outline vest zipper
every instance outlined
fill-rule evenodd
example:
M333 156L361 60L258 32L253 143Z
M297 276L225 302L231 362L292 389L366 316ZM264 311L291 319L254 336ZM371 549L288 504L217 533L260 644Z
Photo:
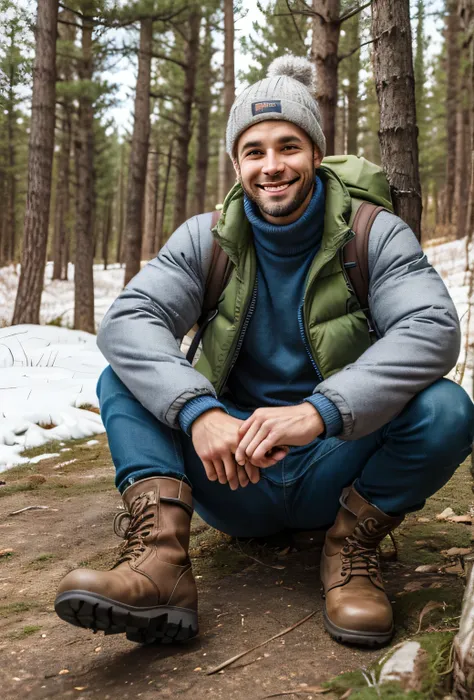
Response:
M304 299L303 302L299 307L298 318L300 333L306 350L314 369L319 380L321 382L323 381L323 377L310 348L305 330L303 316L303 311Z
M223 381L222 382L218 394L222 391L234 366L243 343L244 337L252 315L255 309L257 297L258 279L258 274L255 279L255 283L250 303L240 333L236 347L228 370Z

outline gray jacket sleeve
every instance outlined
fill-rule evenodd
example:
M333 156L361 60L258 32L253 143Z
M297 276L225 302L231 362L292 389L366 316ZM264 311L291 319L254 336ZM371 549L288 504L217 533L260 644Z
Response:
M180 349L181 340L199 318L203 301L205 284L212 254L211 214L205 214L190 219L174 232L157 257L145 266L130 282L111 306L104 318L98 333L97 344L115 372L132 393L157 419L173 428L179 429L177 418L181 409L188 400L199 395L216 395L212 384L189 364Z
M387 212L381 212L375 220L369 239L369 304L376 330L379 339L355 362L317 386L316 390L332 401L340 411L343 422L343 433L338 437L351 440L359 439L384 425L400 413L411 398L452 369L458 358L460 346L460 329L456 309L442 280L427 260L410 228L399 218Z

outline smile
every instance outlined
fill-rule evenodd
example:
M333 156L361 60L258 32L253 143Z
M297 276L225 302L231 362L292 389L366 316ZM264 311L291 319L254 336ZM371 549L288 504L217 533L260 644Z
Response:
M278 183L273 184L267 183L269 184L257 184L258 187L266 192L271 193L282 193L287 190L290 186L296 182L300 178L296 178L291 181L278 184Z

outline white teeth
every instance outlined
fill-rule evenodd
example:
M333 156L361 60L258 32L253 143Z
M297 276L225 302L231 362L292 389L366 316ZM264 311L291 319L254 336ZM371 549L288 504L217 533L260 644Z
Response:
M288 186L288 184L283 184L285 185L275 186L264 186L264 190L266 191L273 192L280 191L286 189Z

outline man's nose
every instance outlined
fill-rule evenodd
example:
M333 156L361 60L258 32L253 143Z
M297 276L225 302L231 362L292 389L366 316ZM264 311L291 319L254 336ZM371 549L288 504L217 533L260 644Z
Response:
M284 167L283 159L281 159L277 153L272 149L267 151L264 162L262 168L263 173L269 176L273 176L283 171Z

